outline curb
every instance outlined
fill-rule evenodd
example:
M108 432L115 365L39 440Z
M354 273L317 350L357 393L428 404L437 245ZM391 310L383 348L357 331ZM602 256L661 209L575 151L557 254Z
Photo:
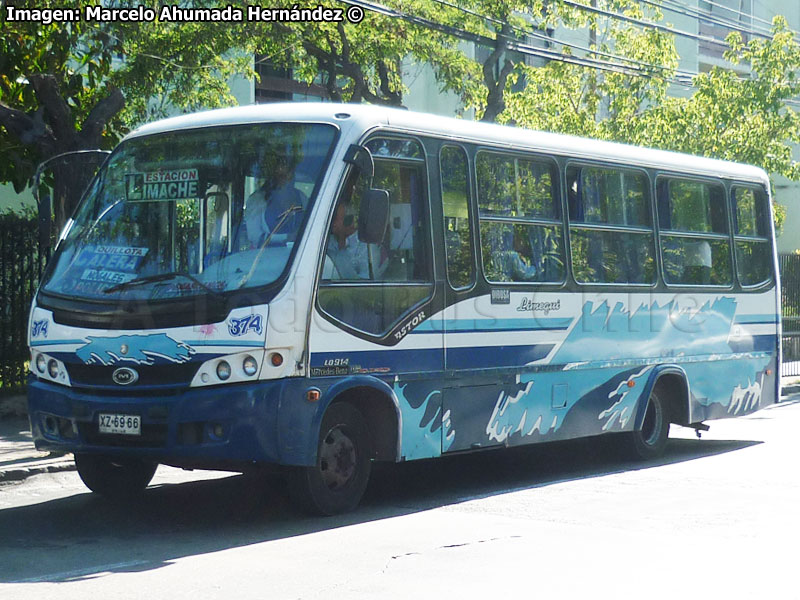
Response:
M22 481L31 476L40 474L62 472L75 470L75 463L70 459L49 459L53 462L42 463L40 460L39 464L25 464L4 470L0 472L0 484L11 482L17 482Z
M782 400L787 397L793 394L800 392L800 383L794 383L787 386L783 386L781 389L781 395L780 399Z

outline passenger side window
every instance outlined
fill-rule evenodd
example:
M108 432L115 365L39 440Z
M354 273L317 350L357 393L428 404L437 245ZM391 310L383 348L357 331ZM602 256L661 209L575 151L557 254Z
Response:
M753 286L761 284L771 279L772 251L770 241L770 232L768 198L764 190L760 188L734 186L732 190L735 250L738 277L741 286Z
M557 170L554 163L481 150L476 159L481 249L485 278L491 282L546 282L557 283L564 281L564 238L557 192Z
M658 180L657 197L662 258L666 283L676 285L702 285L727 286L732 283L732 272L730 256L730 245L724 187L719 184L683 179L663 177Z
M375 169L372 188L387 190L389 197L389 219L383 239L377 243L365 243L359 237L357 226L361 200L370 182L358 175L351 174L335 207L328 235L319 294L319 305L329 315L359 330L375 335L387 332L410 310L430 296L432 289L432 272L429 248L428 205L425 162L422 148L417 141L391 138L375 138L367 144L373 154Z
M473 237L469 207L469 187L468 182L469 172L466 152L459 146L444 146L440 153L440 171L441 175L445 249L447 261L447 272L450 285L455 289L466 288L472 285L475 275L473 256Z
M573 274L578 283L617 283L649 285L655 283L654 237L650 205L649 180L645 173L604 167L572 166L567 169L568 200Z

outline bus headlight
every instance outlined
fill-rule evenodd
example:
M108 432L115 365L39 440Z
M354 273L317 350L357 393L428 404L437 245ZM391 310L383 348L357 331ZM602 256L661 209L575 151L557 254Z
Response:
M53 379L57 378L59 374L59 369L57 361L53 359L50 359L47 365L49 374Z
M251 356L247 356L243 361L243 366L242 366L244 373L248 376L252 376L256 374L258 367L257 361Z
M219 362L216 368L216 372L217 376L220 380L224 381L230 378L231 374L231 368L228 362L223 360Z
M40 374L44 374L47 366L45 358L43 354L38 354L35 361L36 367Z

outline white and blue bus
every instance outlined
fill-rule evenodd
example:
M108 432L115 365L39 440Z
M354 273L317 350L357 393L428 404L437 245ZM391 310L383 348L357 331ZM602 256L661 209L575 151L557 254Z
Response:
M403 461L501 447L616 433L636 456L650 459L663 451L671 423L703 429L705 420L744 415L776 402L779 395L780 328L779 291L768 177L759 168L691 156L371 106L323 104L277 104L211 111L151 123L126 136L102 167L64 230L36 297L30 315L31 374L28 411L37 448L74 453L78 473L91 490L114 497L146 488L158 464L238 471L275 464L287 473L290 491L310 510L331 514L355 508L367 485L373 461Z

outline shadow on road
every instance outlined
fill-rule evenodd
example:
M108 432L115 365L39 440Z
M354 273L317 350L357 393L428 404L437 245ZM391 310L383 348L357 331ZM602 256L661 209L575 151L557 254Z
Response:
M582 440L449 457L436 460L376 466L373 479L361 507L353 514L332 518L311 518L298 513L283 494L280 479L239 475L224 478L150 487L139 499L117 505L87 492L64 498L0 511L0 583L57 582L92 578L106 572L146 571L163 567L177 559L403 515L483 497L570 481L688 461L742 449L761 442L671 439L662 459L643 463L623 461L607 440Z

